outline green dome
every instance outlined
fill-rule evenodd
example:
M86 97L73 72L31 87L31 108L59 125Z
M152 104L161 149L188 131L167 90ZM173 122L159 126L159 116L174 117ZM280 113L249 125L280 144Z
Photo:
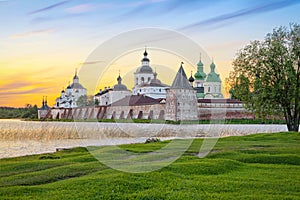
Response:
M208 75L206 81L207 82L221 82L221 80L219 74L215 73L215 68L216 66L213 61L211 65L210 64L211 71Z
M197 71L194 75L195 79L198 80L204 80L206 78L206 74L207 73L203 72L203 63L200 61L202 60L200 60L197 65L198 67L197 66Z

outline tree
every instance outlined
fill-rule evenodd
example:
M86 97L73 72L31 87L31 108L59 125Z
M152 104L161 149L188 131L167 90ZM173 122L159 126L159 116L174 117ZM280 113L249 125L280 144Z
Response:
M263 41L253 41L238 52L233 62L233 70L230 74L227 83L233 90L233 96L238 99L242 100L246 107L260 117L264 117L272 115L279 115L284 116L289 131L298 131L299 127L299 123L300 105L299 106L300 94L300 24L291 24L289 28L283 27L275 28L272 33L268 33Z
M86 106L95 106L95 104L94 97L92 96L83 95L78 98L76 104L77 102L77 106L81 107Z
M87 105L87 96L85 95L83 95L79 97L76 102L78 107L82 107Z
M100 103L98 99L95 99L95 104L97 107Z

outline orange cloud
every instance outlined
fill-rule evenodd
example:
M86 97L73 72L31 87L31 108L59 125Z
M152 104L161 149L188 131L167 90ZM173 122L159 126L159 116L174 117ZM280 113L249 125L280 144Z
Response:
M49 34L54 32L57 30L53 29L45 29L41 30L31 31L29 32L21 33L13 35L12 35L8 38L13 39L17 39L24 38L32 36L41 35Z

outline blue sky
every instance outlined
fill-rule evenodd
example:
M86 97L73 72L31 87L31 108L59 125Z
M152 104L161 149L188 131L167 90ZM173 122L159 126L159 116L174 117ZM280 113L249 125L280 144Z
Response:
M186 0L149 0L139 1L135 0L129 1L113 0L115 1L101 0L96 1L88 0L0 0L0 22L1 26L0 37L0 105L23 106L25 102L18 100L21 94L24 101L32 101L32 103L39 103L39 98L45 93L49 94L50 101L54 99L61 87L74 72L74 68L79 66L98 45L115 35L134 29L148 27L158 27L178 31L197 42L215 61L222 78L227 77L230 70L232 60L236 52L251 40L260 40L274 28L282 25L287 26L292 22L299 23L300 17L300 0Z

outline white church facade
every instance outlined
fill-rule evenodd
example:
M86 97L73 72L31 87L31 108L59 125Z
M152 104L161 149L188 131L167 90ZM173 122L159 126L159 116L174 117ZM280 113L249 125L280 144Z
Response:
M110 105L115 102L127 96L129 96L131 95L131 91L127 89L127 87L123 84L122 83L122 79L120 75L119 75L117 79L117 83L118 82L113 88L108 88L108 87L103 90L100 90L94 97L95 102L98 102L98 105L101 106L105 106Z
M74 108L78 107L77 105L77 101L81 96L85 96L87 95L87 91L79 82L79 78L77 74L77 72L75 72L75 74L73 78L73 82L67 86L66 90L62 89L60 97L57 98L54 107L57 108Z
M170 86L167 85L162 83L157 77L158 73L154 72L150 65L150 60L149 60L147 51L145 50L144 54L144 58L141 61L141 66L137 68L136 73L135 71L134 76L135 84L132 90L132 95L143 95L156 99L165 99L166 97L166 91Z

